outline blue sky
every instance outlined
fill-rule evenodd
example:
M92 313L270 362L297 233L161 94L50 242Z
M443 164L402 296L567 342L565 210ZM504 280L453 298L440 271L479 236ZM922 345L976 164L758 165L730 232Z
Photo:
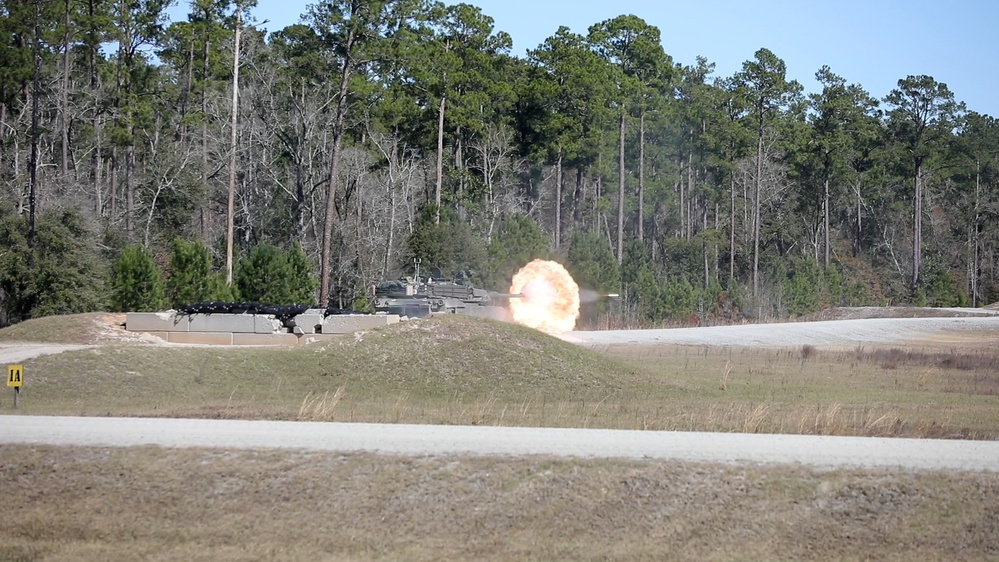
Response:
M590 25L624 14L635 14L661 30L664 49L678 64L691 65L699 54L716 64L716 76L731 76L763 46L787 62L788 76L802 83L807 93L820 90L813 75L824 64L852 83L859 83L876 98L883 98L902 77L925 74L947 84L958 100L966 102L969 109L999 117L999 2L988 0L823 0L700 0L684 2L666 0L468 0L495 20L495 29L509 33L514 41L513 54L519 56L536 47L562 25L584 35ZM272 31L297 22L310 2L306 0L260 0L251 13L257 21L270 20L264 27ZM187 3L183 1L170 12L175 19L185 18Z

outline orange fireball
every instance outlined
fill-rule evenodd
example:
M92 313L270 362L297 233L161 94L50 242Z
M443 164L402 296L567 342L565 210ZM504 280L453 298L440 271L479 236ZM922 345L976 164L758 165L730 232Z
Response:
M580 299L578 286L566 269L558 262L536 259L519 270L512 280L510 292L521 294L521 298L510 299L510 309L514 321L550 334L555 334L573 330L579 314Z

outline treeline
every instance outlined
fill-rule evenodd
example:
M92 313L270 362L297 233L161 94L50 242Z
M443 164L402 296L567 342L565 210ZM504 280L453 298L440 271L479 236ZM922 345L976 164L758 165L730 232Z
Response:
M994 118L968 110L945 85L923 74L904 77L881 99L823 66L816 74L822 91L805 93L776 54L761 48L733 76L716 76L710 61L676 62L664 51L659 30L632 14L596 23L582 36L562 26L524 58L510 56L511 39L475 6L414 0L322 0L308 7L300 22L267 35L254 23L252 2L193 0L187 21L166 21L167 0L3 0L0 17L0 325L46 314L177 304L165 287L198 286L189 299L240 295L239 276L258 252L296 256L296 298L345 308L362 307L372 284L407 273L415 258L443 269L473 270L486 288L504 290L515 270L535 256L564 261L582 286L623 295L622 303L596 311L602 324L634 326L798 316L829 305L980 305L998 301L999 126ZM174 261L185 244L205 248L199 285ZM139 291L143 276L164 288Z

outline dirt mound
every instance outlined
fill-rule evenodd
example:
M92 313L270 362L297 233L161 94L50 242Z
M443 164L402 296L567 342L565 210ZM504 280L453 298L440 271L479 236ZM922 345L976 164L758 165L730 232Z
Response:
M49 316L25 321L0 330L0 340L91 345L100 344L133 342L138 343L152 343L162 341L149 335L127 332L124 328L125 314L96 312L82 314Z
M465 387L485 387L497 381L510 388L523 384L525 388L551 385L555 388L573 384L595 385L609 388L616 385L615 376L633 369L603 355L579 347L533 329L514 324L461 315L447 315L403 322L331 341L323 346L322 351L377 372L386 373L400 383L409 383L429 376Z

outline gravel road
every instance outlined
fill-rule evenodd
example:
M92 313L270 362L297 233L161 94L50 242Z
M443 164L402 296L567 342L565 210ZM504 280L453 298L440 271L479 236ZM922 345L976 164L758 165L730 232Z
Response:
M995 337L999 336L999 316L990 312L980 317L909 318L868 318L864 319L686 328L639 330L576 331L561 335L562 340L593 348L616 344L664 344L765 347L785 347L809 344L818 347L838 347L882 343L909 342L953 334L974 333Z
M876 467L927 470L961 470L999 472L999 441L932 440L820 436L541 428L330 423L316 422L30 416L0 416L0 444L36 444L123 447L145 445L184 447L253 449L294 449L342 452L375 452L408 455L535 455L588 458L649 459L726 463L797 464L823 468Z

